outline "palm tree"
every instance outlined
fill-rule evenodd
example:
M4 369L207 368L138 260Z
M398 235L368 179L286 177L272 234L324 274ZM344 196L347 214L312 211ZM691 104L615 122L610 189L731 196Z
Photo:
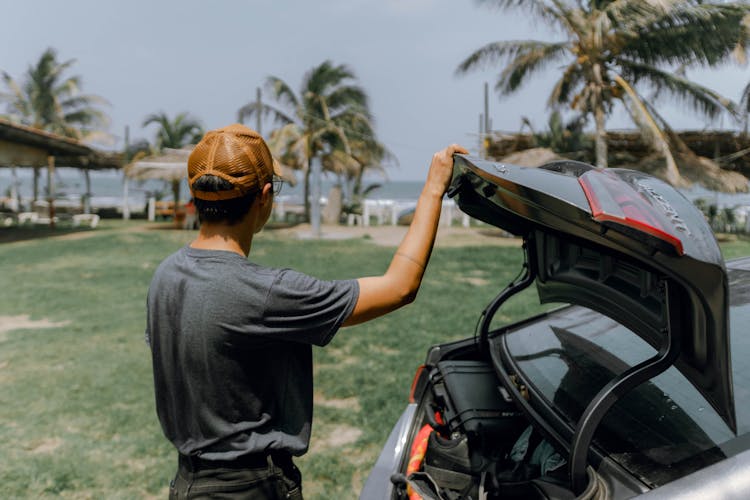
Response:
M2 78L7 91L0 94L0 102L5 102L9 119L19 123L77 139L92 139L108 125L108 117L98 107L107 104L105 100L95 95L80 93L82 82L80 76L67 76L63 74L75 63L74 59L58 63L56 50L47 48L35 65L29 67L20 81L16 81L7 72L2 72Z
M337 148L329 155L324 156L323 164L326 169L336 173L347 188L347 197L350 207L356 208L360 206L363 199L370 190L378 188L380 184L376 184L363 188L363 180L366 173L376 172L386 178L384 165L386 161L398 164L395 156L377 138L371 123L360 121L346 126L347 135L349 140L349 153L345 152L343 148Z
M584 128L586 124L585 117L580 116L576 116L566 123L563 122L563 118L559 110L554 110L548 118L548 130L541 132L536 132L529 119L525 117L522 118L522 127L528 127L533 135L535 145L538 147L548 148L556 153L563 153L574 159L583 159L590 154L591 146L584 132Z
M145 127L151 124L157 124L159 127L156 134L155 141L156 149L161 152L165 148L178 149L191 144L197 143L205 132L199 120L193 118L186 112L179 113L171 120L165 112L159 112L147 116L141 126ZM180 195L181 180L173 180L171 184L173 194L175 215L177 214Z
M292 168L304 170L304 194L305 218L309 221L310 215L309 193L312 164L315 158L323 159L337 151L342 151L348 155L352 152L351 144L352 134L357 125L371 128L372 119L368 106L368 97L364 90L353 82L356 78L352 70L345 65L335 65L328 60L306 72L299 93L295 93L289 85L280 78L273 76L267 77L266 86L276 103L275 105L254 102L247 104L238 110L238 118L240 122L255 115L270 116L281 126L272 132L269 142L272 149L284 164ZM329 160L324 165L332 165Z
M533 74L553 64L563 64L564 68L549 97L548 103L553 109L567 104L582 114L594 116L596 162L598 166L607 166L606 120L616 101L621 101L645 137L666 160L666 180L673 184L680 184L682 180L672 154L676 139L654 108L636 89L654 91L654 99L664 95L676 98L712 120L725 110L733 110L732 102L711 90L688 80L681 71L673 73L661 68L678 66L684 69L696 65L717 66L733 54L745 54L749 31L742 21L750 9L744 2L706 2L699 0L524 0L477 0L478 3L505 9L523 8L564 34L565 39L559 42L527 41L504 41L491 43L474 52L459 65L457 72L463 73L504 58L509 62L498 76L495 88L500 95L509 95L521 88Z

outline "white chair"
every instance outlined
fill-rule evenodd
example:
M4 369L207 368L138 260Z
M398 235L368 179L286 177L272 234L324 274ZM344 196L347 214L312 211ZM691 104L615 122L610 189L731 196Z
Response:
M96 214L76 214L72 216L72 223L73 227L77 227L85 223L89 225L92 228L96 228L100 220L100 216Z
M35 212L22 212L18 214L18 223L20 224L31 223L35 223L40 216Z

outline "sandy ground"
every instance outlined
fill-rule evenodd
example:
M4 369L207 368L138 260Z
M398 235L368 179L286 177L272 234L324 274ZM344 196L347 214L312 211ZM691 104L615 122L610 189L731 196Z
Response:
M53 322L45 318L38 320L31 320L29 315L19 315L15 316L0 316L0 343L8 339L7 333L14 330L23 329L31 329L54 328L65 326L70 323L69 321L57 322Z
M436 242L437 247L452 247L486 245L503 246L520 246L521 242L518 238L511 237L506 233L495 227L483 225L479 227L445 226L439 226ZM377 245L395 247L399 245L408 230L408 226L394 226L390 225L366 226L322 225L320 238L327 240L365 239ZM156 230L167 230L184 231L176 227L170 222L152 222L123 228L100 228L95 230L58 234L46 234L42 237L67 240L77 240L90 238L103 233L130 232L142 232ZM302 240L314 238L311 226L307 224L300 224L291 227L279 228L268 228L264 230L272 235L285 238L293 238ZM4 242L0 237L0 243L14 243L13 237ZM30 239L26 237L17 239L22 241Z
M440 247L473 246L482 245L511 246L520 246L521 242L518 238L508 237L507 234L498 229L487 226L478 228L474 227L468 228L456 226L439 226L435 246ZM356 239L366 238L375 244L383 246L398 246L409 228L405 226L341 226L335 225L321 227L321 239L337 240ZM308 224L302 224L290 228L274 229L273 234L284 237L303 239L313 239L312 227Z

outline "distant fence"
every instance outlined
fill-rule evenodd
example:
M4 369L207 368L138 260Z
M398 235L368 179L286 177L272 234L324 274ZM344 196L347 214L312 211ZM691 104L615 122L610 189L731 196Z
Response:
M416 206L416 200L370 199L366 199L362 204L361 213L350 213L344 215L347 225L357 225L361 226L406 224L410 222L409 215ZM471 223L471 218L457 207L453 200L445 200L442 204L442 209L439 223L442 227L458 224L468 228ZM296 221L302 218L305 209L300 203L290 203L281 196L274 204L274 216L276 220L285 221ZM325 206L327 199L321 197L321 205Z

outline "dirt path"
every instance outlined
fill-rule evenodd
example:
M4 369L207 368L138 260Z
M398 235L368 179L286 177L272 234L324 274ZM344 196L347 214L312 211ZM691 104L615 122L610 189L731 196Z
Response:
M460 226L442 227L437 230L436 247L475 246L479 245L520 246L520 239L506 236L507 234L496 228L488 226L466 228ZM388 225L364 227L360 226L325 225L321 229L321 238L328 240L366 239L378 245L395 247L400 244L409 227ZM171 223L152 223L144 222L143 224L109 227L59 234L39 234L39 238L51 238L63 240L81 240L105 234L124 233L139 233L161 230L190 233L180 229L174 229ZM266 229L267 234L277 237L302 239L313 239L312 229L309 224L300 224L289 228ZM21 238L18 242L27 241L37 238ZM11 239L5 243L14 243Z
M473 228L455 227L439 227L435 246L442 247L471 246L484 245L509 246L520 246L521 242L518 238L508 237L498 229L490 227ZM378 245L385 246L398 246L409 228L405 226L395 226L385 225L364 227L360 226L322 226L321 231L321 239L341 240L365 238ZM272 230L273 235L302 239L312 239L312 230L310 224L302 224L291 228Z
M21 329L31 329L54 328L65 326L70 323L70 321L54 322L44 318L39 320L31 320L29 315L8 316L0 316L0 343L8 339L8 332Z

